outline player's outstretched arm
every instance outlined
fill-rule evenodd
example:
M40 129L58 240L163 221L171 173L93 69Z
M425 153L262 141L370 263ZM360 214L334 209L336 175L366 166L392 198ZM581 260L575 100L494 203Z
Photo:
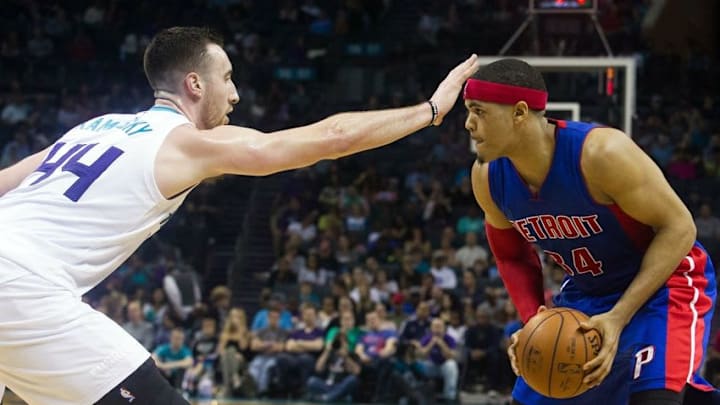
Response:
M29 156L17 163L0 171L0 197L16 187L29 175L39 167L49 152L50 147Z
M453 69L439 85L430 99L438 109L435 116L429 102L409 107L374 111L340 113L313 124L271 133L263 133L251 129L232 126L221 126L207 131L199 131L187 126L175 129L168 138L159 155L156 165L156 176L161 190L166 196L195 184L203 179L223 174L264 175L307 166L324 159L333 159L389 144L431 124L438 125L454 105L465 81L478 70L479 64L476 55L472 55Z

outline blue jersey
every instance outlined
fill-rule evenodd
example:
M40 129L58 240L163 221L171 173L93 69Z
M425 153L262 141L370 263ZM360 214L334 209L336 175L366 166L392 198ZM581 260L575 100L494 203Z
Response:
M581 168L582 148L587 135L596 126L577 122L553 121L556 125L555 138L556 144L552 162L545 180L536 193L532 193L509 160L503 157L489 164L489 187L494 202L526 240L538 245L563 268L570 277L554 300L556 306L575 308L590 316L610 311L639 271L642 259L654 234L651 228L631 218L616 205L600 204L590 196ZM621 334L612 371L600 385L575 398L561 400L544 397L529 387L521 377L517 379L512 398L523 404L546 405L562 405L627 404L632 393L663 388L679 393L687 383L702 391L712 391L712 387L698 375L709 336L716 294L715 270L704 249L697 242L666 282L637 312Z
M626 214L616 205L607 205L596 202L589 193L581 168L582 150L587 135L596 125L569 121L551 121L556 125L555 138L556 144L552 163L545 180L536 193L532 193L509 159L503 157L489 163L489 187L494 202L526 240L540 246L546 254L553 258L573 280L576 287L585 294L596 295L606 295L624 290L638 273L644 253L654 234L651 228L635 220Z

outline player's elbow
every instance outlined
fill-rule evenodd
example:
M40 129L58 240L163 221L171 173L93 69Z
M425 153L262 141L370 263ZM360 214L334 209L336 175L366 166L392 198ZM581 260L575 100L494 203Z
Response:
M688 245L688 250L692 247L696 240L697 236L697 229L695 224L692 218L686 226L686 229L685 234L686 232L685 240Z
M673 227L675 236L673 239L679 248L682 248L683 251L689 251L692 247L696 240L697 234L697 229L691 215L686 218L678 219Z
M359 136L353 133L353 130L346 125L344 125L342 120L337 115L329 118L328 124L325 130L325 138L327 141L327 151L332 159L338 158L350 154L352 150L352 146Z

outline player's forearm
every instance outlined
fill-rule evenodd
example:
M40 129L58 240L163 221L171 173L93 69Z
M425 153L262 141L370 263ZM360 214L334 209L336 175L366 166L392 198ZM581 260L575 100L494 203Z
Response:
M325 159L335 159L363 151L387 145L429 125L433 116L430 104L426 103L410 107L373 111L340 113L309 125L264 134L245 128L229 126L222 126L212 130L203 139L213 159L207 164L208 168L201 173L204 178L226 173L249 175L267 175L282 171L306 167Z
M696 230L692 222L685 221L674 226L659 229L649 246L645 254L639 271L620 299L611 311L626 325L635 314L647 301L655 293L665 284L679 264L687 255L694 243L696 236Z
M403 108L374 111L340 113L332 116L318 123L323 129L322 133L330 134L333 140L332 157L336 158L375 148L389 144L428 126L433 116L431 106L427 103Z

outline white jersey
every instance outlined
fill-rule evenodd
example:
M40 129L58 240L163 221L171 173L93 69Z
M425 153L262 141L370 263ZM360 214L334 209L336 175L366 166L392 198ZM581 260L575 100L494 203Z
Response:
M156 154L169 132L180 125L189 124L187 118L171 108L155 106L149 110L134 114L109 114L94 118L75 127L56 142L39 168L22 181L18 187L0 198L0 283L31 272L78 295L82 295L99 283L121 264L149 237L159 230L183 201L189 190L168 200L159 192L154 175Z

